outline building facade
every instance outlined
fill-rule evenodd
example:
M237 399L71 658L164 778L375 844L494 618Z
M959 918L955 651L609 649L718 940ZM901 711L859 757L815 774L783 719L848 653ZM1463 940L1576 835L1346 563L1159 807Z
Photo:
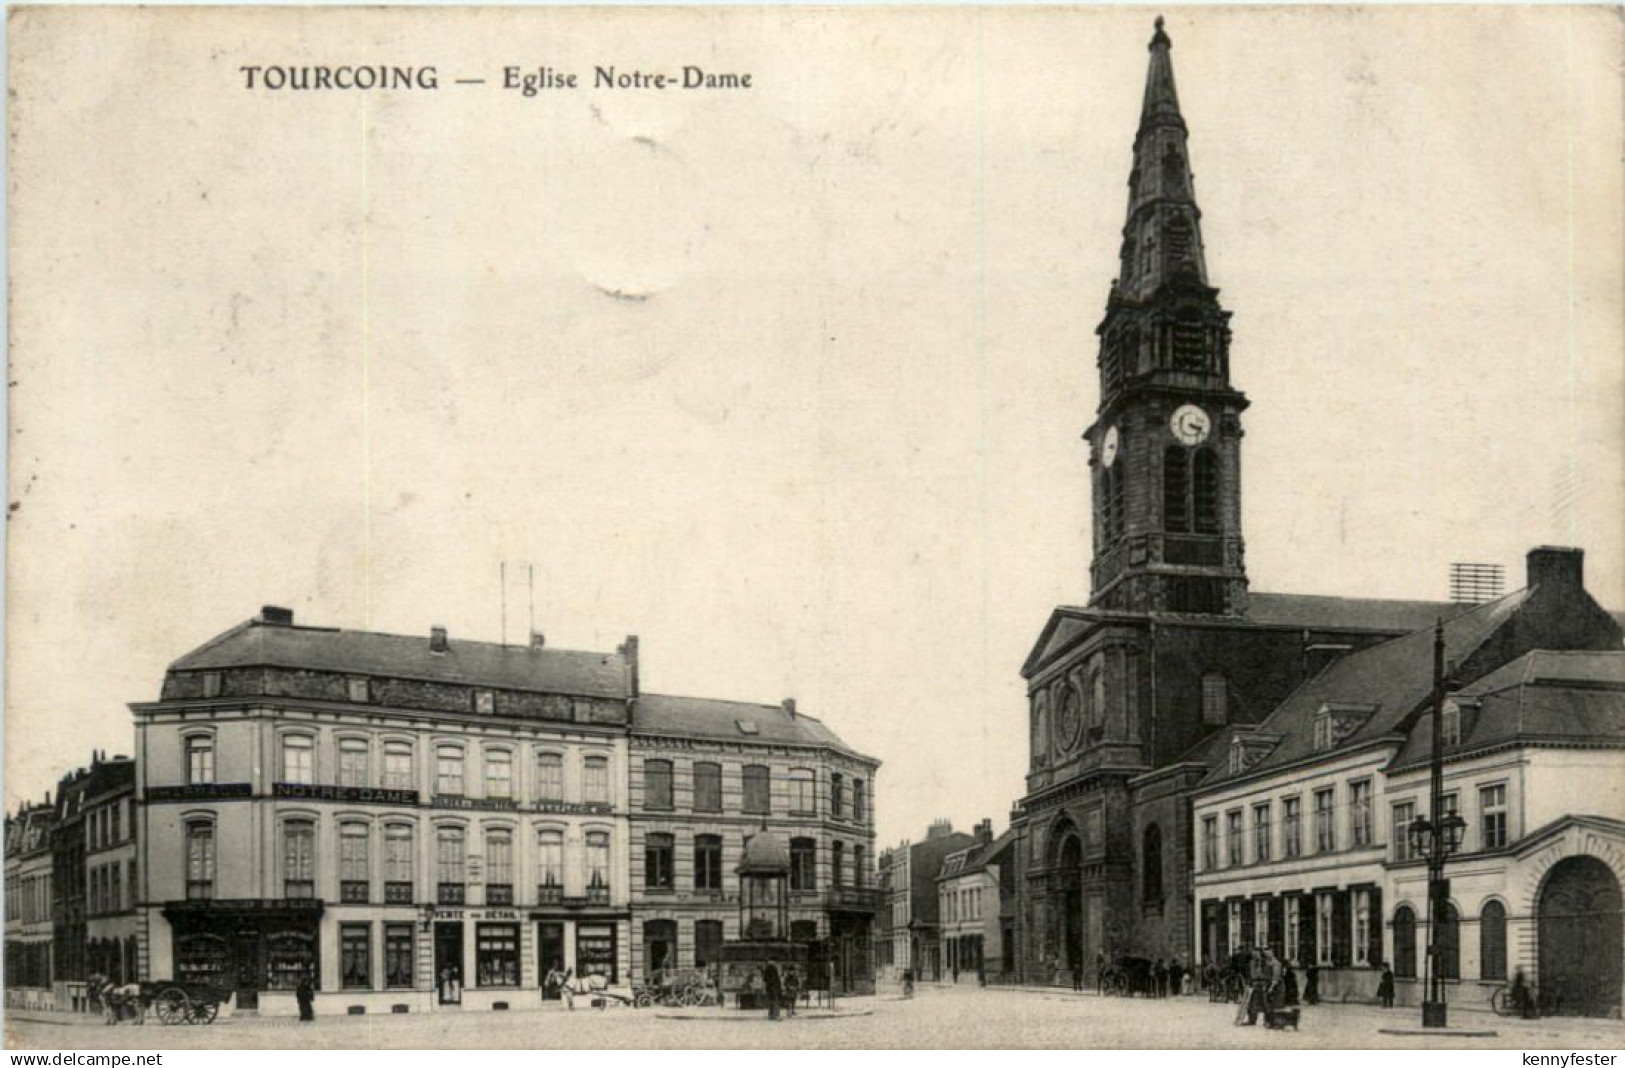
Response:
M137 903L140 892L135 799L136 768L133 761L122 757L109 761L100 758L94 763L82 797L85 846L85 967L88 974L102 975L119 984L137 980L140 974L139 921Z
M52 833L56 810L48 797L43 803L25 806L6 820L5 950L5 990L7 1007L30 1009L54 1007L53 928L53 874Z
M135 704L147 977L208 980L234 989L236 1012L293 1013L293 990L308 975L326 1011L423 1011L441 1006L516 1007L540 1002L544 975L555 966L623 981L630 966L626 803L626 729L636 685L636 639L612 654L553 650L535 636L528 647L454 641L439 627L419 638L295 625L291 611L271 608L172 664L157 702Z
M1530 552L1527 588L1461 613L1445 623L1348 656L1303 685L1258 727L1231 732L1226 753L1194 791L1197 920L1193 935L1203 958L1219 962L1243 947L1267 946L1300 967L1318 967L1320 995L1327 1000L1373 1000L1381 964L1393 964L1401 999L1416 1001L1427 957L1426 867L1412 852L1409 824L1428 811L1435 640L1442 641L1456 694L1446 706L1448 772L1444 806L1468 818L1468 837L1451 865L1452 923L1441 931L1438 966L1458 1004L1481 1008L1517 966L1531 979L1577 983L1571 1004L1619 1006L1618 888L1611 871L1625 806L1622 789L1576 790L1576 773L1610 784L1625 770L1618 747L1624 706L1616 677L1625 663L1620 626L1584 592L1578 551L1544 548ZM1597 887L1590 919L1611 911L1613 936L1586 929L1612 967L1577 977L1583 957L1561 923L1539 938L1543 906L1540 874L1572 856ZM1543 858L1525 872L1518 858L1523 850ZM1545 716L1533 723L1533 691Z
M906 967L911 969L916 980L937 982L952 974L943 947L942 913L938 879L949 856L962 852L974 844L972 836L954 831L950 820L938 819L931 824L923 841L912 843L905 841L897 849L906 856L899 868L906 877L894 890L894 898L904 896L902 932L906 939Z
M798 711L792 699L777 706L644 694L635 703L630 735L631 910L636 931L632 953L633 976L645 978L662 969L705 968L718 960L722 942L740 938L737 869L747 838L767 826L789 842L789 921L792 939L815 944L833 967L833 981L838 992L874 991L873 923L882 901L875 874L873 797L878 761L855 752L819 721Z
M1013 971L1008 889L1013 888L1013 880L1001 878L1001 866L1005 865L1015 838L1009 833L993 838L990 820L985 820L975 829L973 845L946 856L938 882L938 911L941 918L942 942L947 974L962 984L999 979Z

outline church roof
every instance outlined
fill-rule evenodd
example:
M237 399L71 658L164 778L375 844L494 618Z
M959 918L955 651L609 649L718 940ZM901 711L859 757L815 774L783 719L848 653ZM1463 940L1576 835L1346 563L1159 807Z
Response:
M1625 744L1625 652L1535 650L1516 659L1450 696L1461 707L1460 742L1446 751L1447 758L1505 745L1511 742L1609 744ZM1432 714L1431 709L1420 716L1391 765L1395 770L1428 762L1431 755Z

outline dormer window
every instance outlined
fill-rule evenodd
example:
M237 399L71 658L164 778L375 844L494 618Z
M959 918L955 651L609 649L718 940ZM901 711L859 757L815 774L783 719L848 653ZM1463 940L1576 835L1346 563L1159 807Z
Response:
M1267 734L1256 732L1237 733L1231 740L1229 759L1229 767L1231 774L1241 774L1257 764L1268 754L1281 739L1280 734Z
M1443 705L1441 722L1443 739L1443 745L1447 747L1459 746L1461 742L1461 708L1456 700L1445 700Z
M742 734L749 735L755 735L759 733L758 725L755 720L739 719L736 722L736 727Z
M366 703L369 698L368 680L363 677L352 677L347 679L347 691L349 701L353 703Z
M208 698L214 698L220 696L222 688L222 677L220 672L205 672L203 676L203 697Z
M1315 747L1318 752L1332 749L1359 729L1375 710L1375 706L1326 703L1322 705L1315 718L1314 729Z
M475 711L482 715L494 715L494 692L487 690L477 690L475 694Z

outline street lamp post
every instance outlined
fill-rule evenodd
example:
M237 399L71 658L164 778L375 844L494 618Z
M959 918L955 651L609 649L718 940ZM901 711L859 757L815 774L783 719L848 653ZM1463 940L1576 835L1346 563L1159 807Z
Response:
M1443 981L1438 964L1439 930L1448 917L1449 882L1443 877L1446 859L1459 848L1465 823L1458 814L1443 812L1443 765L1444 641L1441 620L1435 628L1430 777L1430 819L1420 814L1410 823L1409 834L1414 852L1423 856L1427 861L1428 943L1421 1025L1426 1028L1442 1028L1448 1025Z

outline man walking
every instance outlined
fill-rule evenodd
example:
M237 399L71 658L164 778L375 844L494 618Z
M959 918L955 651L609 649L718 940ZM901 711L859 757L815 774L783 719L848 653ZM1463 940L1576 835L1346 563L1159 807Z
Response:
M780 1019L780 999L782 995L782 988L780 971L775 963L770 960L765 965L762 971L764 991L768 1006L768 1018L774 1022Z
M306 971L301 977L296 988L296 1000L298 1008L300 1022L314 1022L313 1004L315 987L310 972Z

